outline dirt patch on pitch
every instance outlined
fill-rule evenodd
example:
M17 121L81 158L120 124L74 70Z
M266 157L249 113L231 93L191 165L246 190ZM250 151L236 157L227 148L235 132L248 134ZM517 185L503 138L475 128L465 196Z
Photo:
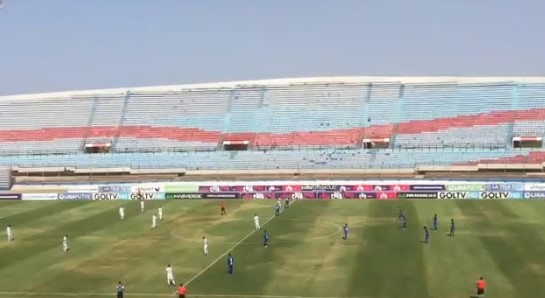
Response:
M533 262L531 263L526 263L524 267L525 269L526 270L531 272L536 275L541 275L541 276L545 275L545 265L541 263L537 263Z

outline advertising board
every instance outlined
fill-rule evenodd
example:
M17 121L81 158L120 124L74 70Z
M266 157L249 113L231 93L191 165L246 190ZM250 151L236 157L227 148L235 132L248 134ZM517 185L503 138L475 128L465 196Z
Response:
M506 191L502 192L480 192L478 196L482 199L522 199L523 197L523 193L521 192L509 192Z
M524 198L527 199L545 199L545 191L528 191L524 192Z
M504 199L541 198L541 193L545 193L545 183L537 182L503 181L420 180L321 180L317 181L306 180L302 181L216 181L194 182L163 182L130 184L82 185L61 185L69 191L60 191L56 198L62 200L135 200L192 199L198 198L207 199L321 199L325 200L354 199ZM20 196L26 200L49 200L54 198L55 194L41 194L31 193ZM0 199L19 199L11 194L0 194Z
M478 192L454 192L451 191L447 192L439 192L438 195L438 199L480 199L480 193Z
M22 200L34 200L38 201L47 200L57 200L58 198L58 194L56 193L26 193L22 194Z
M131 186L125 185L100 185L102 186L98 186L98 191L96 192L105 193L130 193L131 191Z
M241 194L237 193L166 193L164 197L168 200L175 199L239 199Z
M398 193L397 194L397 198L400 199L437 199L438 197L438 192L400 192Z
M152 193L136 193L132 192L134 193L127 193L123 194L125 198L122 199L137 200L163 200L167 197L164 196L167 194L158 192Z
M485 185L486 189L486 191L498 192L511 191L523 191L525 187L523 182L516 182L512 183L510 182L508 183L488 183Z
M155 184L142 184L136 185L131 187L131 191L129 192L140 193L149 193L160 192L164 192L164 185L159 183Z
M93 194L91 193L78 193L72 192L74 193L59 193L58 196L58 200L92 200L93 198Z
M475 192L486 191L486 185L483 183L463 183L456 182L452 183L447 183L446 186L446 190L450 192Z
M545 183L525 183L524 186L524 191L530 191L528 192L536 191L540 192L541 191L545 191Z
M18 193L0 193L0 201L6 201L21 200L22 198L22 194Z
M126 196L126 194L113 193L93 193L92 195L92 199L95 200L122 200L124 196L125 198Z

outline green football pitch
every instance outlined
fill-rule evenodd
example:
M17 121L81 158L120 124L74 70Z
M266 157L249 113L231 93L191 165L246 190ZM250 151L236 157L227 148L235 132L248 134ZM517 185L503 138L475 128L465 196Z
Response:
M452 298L469 297L473 294L476 280L482 275L488 282L487 297L510 298L542 298L545 292L545 201L483 201L455 200L387 201L359 200L331 201L298 201L278 217L273 217L274 202L265 200L226 201L228 215L220 216L219 201L147 201L145 214L141 214L138 201L102 201L0 202L1 237L0 242L0 297L114 297L115 285L120 279L126 285L126 297L172 297L176 288L167 286L165 268L168 263L172 264L177 282L188 283L189 297L291 298L318 297L404 298ZM431 244L423 244L423 225L431 226L433 213L439 214L440 231L431 233ZM259 213L263 227L271 233L271 243L267 249L262 244L263 231L254 232L253 213ZM164 210L164 218L155 230L150 229L152 215L160 205ZM398 206L404 210L408 218L408 230L400 229L396 219ZM234 276L227 275L226 253L233 253L235 264ZM456 237L447 237L449 218L456 218L457 232ZM62 253L62 236L68 233L71 250L67 253ZM15 241L8 244L4 227L12 224ZM202 241L204 235L210 240L210 254L204 257ZM349 240L342 240L341 226L346 222L350 228ZM118 207L126 205L126 221L119 220Z

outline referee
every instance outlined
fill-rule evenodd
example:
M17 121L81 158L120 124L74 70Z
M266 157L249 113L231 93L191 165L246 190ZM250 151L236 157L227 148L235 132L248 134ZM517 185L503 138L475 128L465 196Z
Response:
M185 285L184 287L183 283L180 283L179 287L178 288L178 292L177 290L178 296L180 298L186 298L186 290L187 292Z
M117 297L118 298L123 298L124 296L124 294L125 288L121 281L119 281L116 287Z

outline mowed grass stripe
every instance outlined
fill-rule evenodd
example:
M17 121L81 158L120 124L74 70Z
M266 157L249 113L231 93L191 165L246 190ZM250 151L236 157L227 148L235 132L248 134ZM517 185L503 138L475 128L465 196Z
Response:
M70 242L72 250L67 254L62 253L60 249L61 239L57 239L57 247L43 251L37 251L35 256L24 261L19 262L16 267L8 272L14 273L12 278L16 278L15 274L21 275L16 280L21 281L13 286L17 289L21 290L25 288L32 292L32 289L43 280L49 277L54 277L52 280L43 284L41 288L55 290L59 285L62 287L64 281L55 277L57 273L59 272L63 273L71 269L85 271L93 268L97 268L111 284L111 278L118 278L113 271L107 269L102 260L106 260L110 267L115 267L120 260L110 261L109 258L102 258L101 251L105 251L106 254L116 249L125 252L134 250L135 246L135 242L126 243L123 239L117 239L117 237L126 237L122 234L117 236L114 230L98 230L94 237L88 238L83 238L79 237ZM141 215L140 218L146 218L146 225L139 225L134 219L138 217L133 211L133 217L121 223L117 212L117 208L120 202L100 202L101 207L96 210L102 212L102 208L106 207L112 211L110 215L115 220L120 222L120 226L126 231L135 230L149 230L149 220L147 215ZM96 286L91 283L77 284L77 288L86 288L89 290L97 290ZM136 243L146 241L141 238L142 234L132 238ZM38 275L43 270L34 270L38 267L48 271L48 276ZM138 202L130 203L134 210L140 211ZM140 258L145 258L145 255L138 258L132 259L133 263L138 264ZM85 262L87 260L91 260L89 264L81 265L77 265L81 262ZM92 282L92 277L87 279ZM111 287L107 287L107 291Z
M488 216L491 214L498 214L502 212L499 201L479 202L455 202L464 213L464 217L477 219L472 226L465 226L464 229L473 230L476 238L480 241L481 245L474 250L473 261L482 266L480 272L475 272L474 279L483 276L487 279L488 287L488 295L493 296L501 295L503 297L517 297L517 286L513 284L516 280L516 276L509 272L520 259L514 255L513 247L510 242L514 241L512 235L508 235L500 221L491 220ZM485 254L493 259L495 265L490 267L483 263L481 254ZM515 276L515 280L511 279Z
M391 223L376 224L365 228L361 234L361 238L367 240L366 245L361 247L356 258L358 265L353 272L349 292L350 296L371 297L396 297L415 298L428 297L424 257L426 247L420 242L423 238L422 223L418 221L417 212L413 201L399 201L395 202L377 201L366 201L367 215L373 218L392 218ZM398 206L402 208L408 218L408 230L401 230L396 221Z
M262 226L262 230L254 232L253 221L251 217L247 219L248 226L244 230L246 239L242 238L238 239L244 241L236 243L227 249L224 253L232 253L235 260L235 273L232 277L227 275L227 271L226 256L223 255L205 271L196 278L190 284L192 291L205 294L228 294L232 295L249 293L250 294L260 294L264 293L267 283L273 276L272 263L282 265L283 259L276 260L272 257L273 251L273 247L263 248L263 233L265 229L270 230L272 243L274 243L275 236L279 229L277 225L284 219L295 219L297 209L302 202L298 202L282 213L280 217L271 219L266 225L264 223L268 221L274 214L274 201L253 201L245 203L252 209L260 209L266 211L266 213L256 211L260 216ZM217 286L210 286L211 281Z
M7 247L0 248L0 267L5 268L22 261L44 251L51 249L60 249L61 242L63 234L69 234L72 241L75 241L78 237L82 237L95 231L109 228L116 224L120 223L119 218L111 215L116 214L112 211L117 207L113 205L108 205L109 202L92 202L100 212L90 214L87 216L68 222L63 221L52 223L58 225L43 231L38 238L39 241L22 241L19 243L13 243ZM59 202L57 212L65 212L78 206L83 208L89 203L85 202ZM51 215L52 211L46 214Z
M520 223L514 223L504 224L501 222L502 218L516 218L523 221L513 210L516 205L506 200L495 204L483 204L473 207L483 214L483 225L495 229L500 229L505 232L501 235L482 235L480 238L485 248L496 262L497 266L510 282L514 292L513 294L522 297L538 297L537 293L545 293L545 285L542 281L545 276L544 255L545 257L545 243L543 240L543 233L540 225ZM492 283L497 286L497 290L491 287L491 293L498 293L496 294L505 293L505 285ZM489 280L494 279L494 274L490 274Z
M14 227L14 234L16 231L18 226L35 221L41 218L46 217L59 212L66 211L71 209L80 207L83 205L93 203L91 202L70 202L55 201L51 202L43 202L40 204L35 204L38 202L18 202L17 206L20 207L35 206L36 208L20 213L0 218L0 226L4 227L10 224Z
M439 220L439 231L431 231L431 243L425 257L428 289L430 297L452 298L467 297L474 292L474 283L483 268L494 268L496 264L483 250L480 242L473 229L476 223L474 218L465 216L453 200L429 201L420 201L418 205L419 221L433 229L433 215L437 212ZM448 236L451 218L455 219L457 226L457 234L454 238ZM476 255L481 255L476 262Z
M28 291L33 292L48 288L52 291L75 292L87 292L99 290L108 291L117 280L123 280L132 291L148 292L156 290L149 285L160 287L159 290L167 288L164 279L164 269L167 263L171 262L174 268L182 268L183 257L189 253L182 247L178 247L168 240L172 223L160 222L156 230L150 230L151 221L150 217L154 210L150 207L144 214L133 213L131 219L121 222L115 213L114 218L128 231L140 231L138 237L117 240L95 246L76 247L66 256L66 260L56 266L55 274L49 276ZM169 210L168 216L173 223L176 218L184 218L190 220L191 216L207 203L201 201L191 205L191 207L171 204L165 205L165 211ZM101 230L105 238L112 233L112 230ZM89 284L79 284L81 280L89 281ZM181 254L174 258L175 253Z
M272 265L272 270L261 269L255 271L263 290L258 294L301 295L314 295L316 287L328 282L319 275L325 271L331 272L331 267L337 256L333 251L331 245L327 245L328 239L323 237L338 231L337 227L333 227L329 224L332 201L300 201L295 208L289 209L280 217L272 222L268 228L271 232L272 238L270 247L266 249L261 249L256 252L255 257L251 262L258 262L262 259ZM261 277L263 271L270 271L270 277ZM255 294L249 291L244 293Z

